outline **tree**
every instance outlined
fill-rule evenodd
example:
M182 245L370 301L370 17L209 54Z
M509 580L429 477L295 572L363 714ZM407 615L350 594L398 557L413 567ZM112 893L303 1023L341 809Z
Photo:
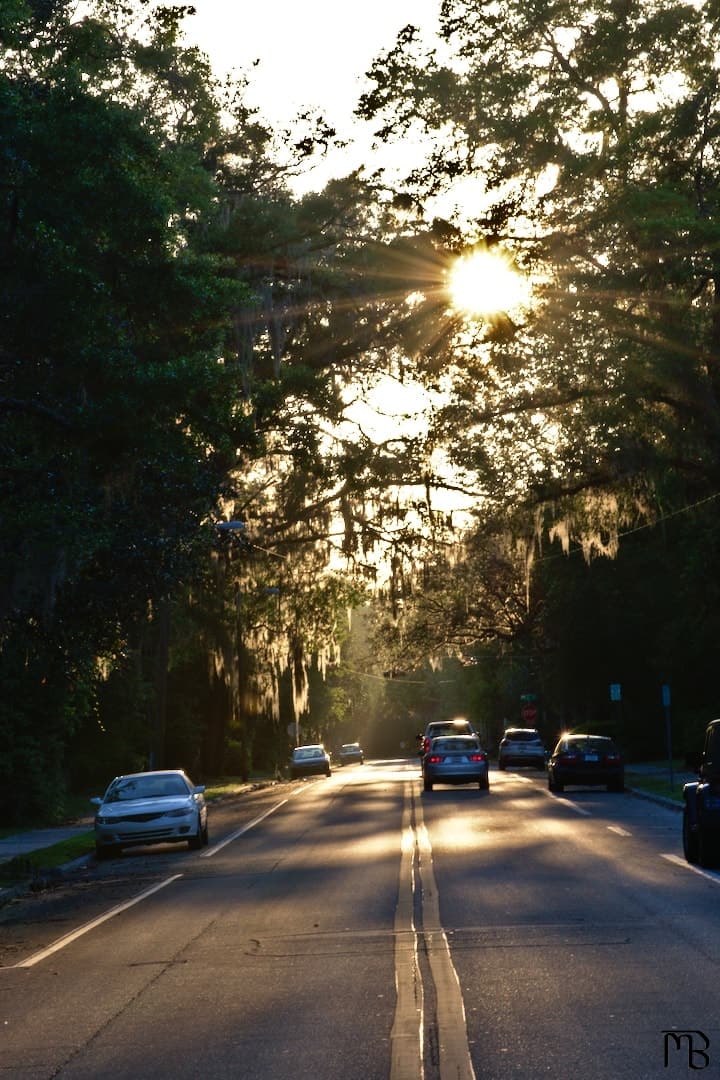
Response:
M569 512L570 533L576 536L592 533L603 500L587 500L585 521L577 511L581 493L613 492L616 524L649 508L669 470L678 477L680 499L692 500L717 488L717 183L717 21L713 6L625 0L603 5L588 2L483 4L450 0L442 6L441 35L451 59L425 52L411 27L370 71L376 86L361 100L362 114L382 118L385 138L420 127L438 145L426 164L407 179L407 193L416 203L451 187L458 177L474 176L483 190L483 212L465 223L466 237L513 250L518 265L536 279L536 302L521 324L497 336L482 328L450 342L444 357L452 379L451 403L440 413L438 428L455 430L453 460L476 467L491 498L522 491L528 503L553 503L556 520Z

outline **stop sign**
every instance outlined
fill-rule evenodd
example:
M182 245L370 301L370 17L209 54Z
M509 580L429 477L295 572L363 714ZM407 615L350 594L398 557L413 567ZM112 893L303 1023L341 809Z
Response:
M521 717L524 722L529 723L536 721L537 717L537 707L534 705L528 704L521 707Z

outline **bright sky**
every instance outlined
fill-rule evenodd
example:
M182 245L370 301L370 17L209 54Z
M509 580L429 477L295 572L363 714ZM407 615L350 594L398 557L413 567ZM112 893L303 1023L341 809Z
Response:
M258 59L260 64L251 72L251 102L260 106L269 120L276 122L288 121L302 106L321 107L332 123L347 132L352 121L352 110L364 86L362 76L378 53L392 46L399 30L409 23L435 29L441 0L366 0L361 4L347 4L339 0L192 0L197 13L185 21L187 37L207 52L217 73L235 69L247 69Z

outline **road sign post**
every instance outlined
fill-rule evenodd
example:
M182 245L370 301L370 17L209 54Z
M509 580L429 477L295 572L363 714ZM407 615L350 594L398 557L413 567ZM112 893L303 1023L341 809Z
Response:
M672 754L672 735L671 712L671 697L670 686L667 684L663 684L661 689L662 701L665 717L665 723L666 741L669 771L669 779L670 789L674 790L674 774Z

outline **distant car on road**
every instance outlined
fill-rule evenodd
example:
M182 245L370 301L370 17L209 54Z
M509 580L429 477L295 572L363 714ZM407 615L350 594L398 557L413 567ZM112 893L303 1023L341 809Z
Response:
M331 775L331 766L330 757L322 744L309 744L295 747L292 753L290 772L291 779L296 779L305 776L323 774L328 777Z
M551 792L562 792L566 785L605 785L608 791L624 792L624 763L622 755L612 740L605 736L586 734L566 734L561 737L548 761L548 787Z
M476 735L450 735L433 738L427 751L424 756L422 765L424 791L432 791L434 784L464 784L477 783L480 789L485 790L489 789L489 770L488 757Z
M684 802L682 832L684 854L690 864L698 863L705 868L716 866L720 860L720 750L720 720L715 720L708 724L705 732L703 751L693 763L697 768L699 779L684 784L683 793Z
M340 763L344 765L354 763L364 764L364 753L359 743L355 742L353 743L343 744L340 748L338 755Z
M185 841L192 850L208 844L208 824L204 785L195 786L182 770L158 770L118 776L111 782L102 798L96 796L89 801L96 806L94 829L95 833L96 855L100 860L117 854L125 847L159 843L175 843Z
M418 737L420 748L419 752L422 757L429 748L432 739L441 736L466 735L476 735L475 729L470 722L464 719L459 718L452 720L434 721L427 724L424 735Z
M531 765L539 769L545 769L547 757L546 749L538 729L513 727L506 729L499 745L498 758L498 766L500 770L505 770L508 766L517 765Z

